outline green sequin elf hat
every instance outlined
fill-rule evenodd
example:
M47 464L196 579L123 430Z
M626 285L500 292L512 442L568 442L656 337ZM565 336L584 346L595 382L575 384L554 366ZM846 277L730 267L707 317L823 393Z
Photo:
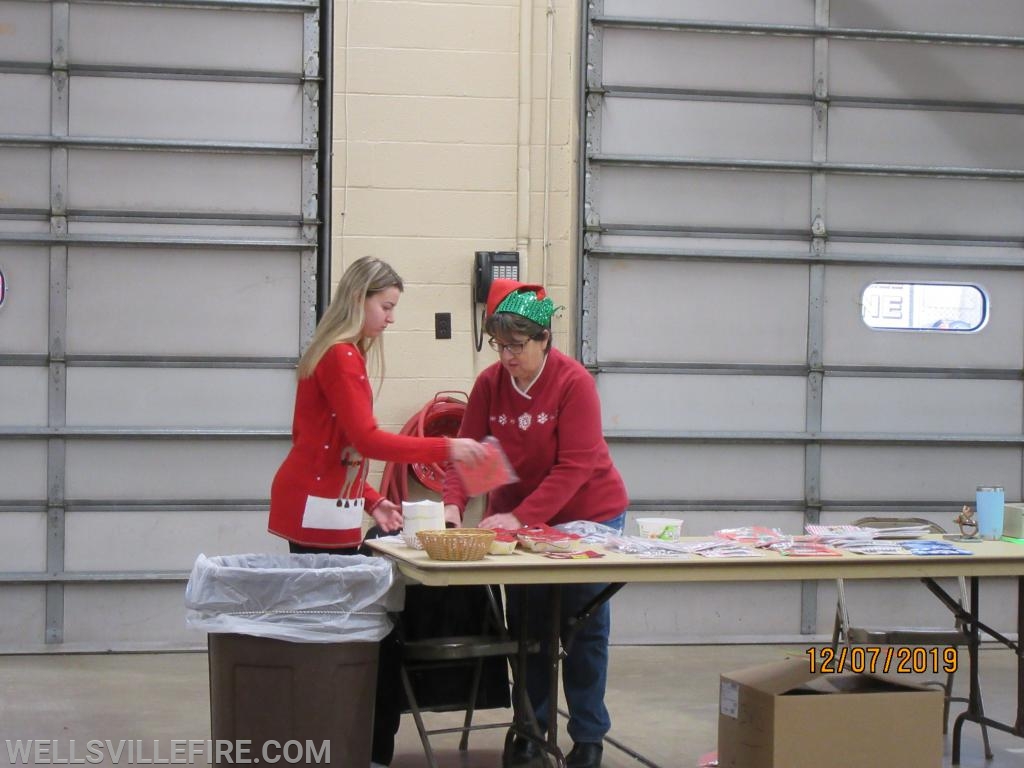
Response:
M499 279L493 281L488 295L487 316L500 312L519 314L545 328L550 327L551 317L558 308L546 294L545 290L541 285L525 284L515 280Z

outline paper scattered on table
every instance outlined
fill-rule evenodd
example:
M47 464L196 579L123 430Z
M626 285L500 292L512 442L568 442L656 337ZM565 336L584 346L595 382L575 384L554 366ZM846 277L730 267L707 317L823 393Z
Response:
M904 541L900 543L901 547L912 554L922 556L943 556L958 555L969 556L974 555L972 551L958 547L946 541L940 540L929 540L919 541L916 540L912 541Z
M867 541L865 542L855 542L839 545L844 551L857 554L872 555L904 555L907 551L896 541L883 542L877 541Z
M593 550L580 550L578 551L563 552L559 551L548 551L543 554L544 557L554 559L571 559L575 560L596 559L606 556L604 554Z
M932 532L931 526L923 525L918 526L908 526L902 527L873 529L876 533L875 538L880 539L915 539L926 535Z
M690 556L699 542L691 542L653 540L645 537L629 536L615 533L607 535L603 543L607 550L620 553L636 555L643 558L685 558Z
M757 547L764 547L776 542L784 540L786 536L778 529L759 526L742 527L722 529L715 531L714 536L721 539L726 539L739 544Z
M841 556L841 552L832 546L809 537L792 537L786 540L773 543L768 547L786 556L796 557L823 556Z

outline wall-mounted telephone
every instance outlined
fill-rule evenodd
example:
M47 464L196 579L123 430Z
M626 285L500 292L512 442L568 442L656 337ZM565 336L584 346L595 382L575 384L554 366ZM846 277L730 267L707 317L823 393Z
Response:
M498 251L477 251L475 255L474 284L474 295L476 303L486 303L493 279L519 279L519 252Z
M473 298L475 304L486 304L492 282L496 279L506 279L519 280L519 253L514 251L477 251L475 255L473 281ZM482 347L483 335L483 325L486 309L481 310L479 330L477 326L476 307L472 312L476 350L480 351Z

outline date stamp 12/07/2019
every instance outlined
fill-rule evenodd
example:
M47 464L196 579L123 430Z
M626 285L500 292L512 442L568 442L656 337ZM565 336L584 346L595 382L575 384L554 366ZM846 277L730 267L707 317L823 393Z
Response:
M805 652L808 658L810 672L825 674L847 672L862 674L883 674L892 672L901 674L948 673L956 672L959 658L956 647L895 646L841 646L837 648L826 647L808 647Z

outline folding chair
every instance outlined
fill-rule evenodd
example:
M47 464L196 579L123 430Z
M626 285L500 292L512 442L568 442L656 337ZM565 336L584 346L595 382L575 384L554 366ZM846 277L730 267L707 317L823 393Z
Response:
M948 627L880 627L855 625L851 619L843 579L836 579L837 602L832 644L833 650L837 650L840 642L848 649L853 645L925 646L968 647L970 639L967 626L958 618ZM923 518L865 517L855 521L855 525L881 529L914 526L927 526L930 533L946 533L942 526ZM950 702L967 702L967 698L952 696L955 668L948 672L944 681L928 681L924 684L942 688L944 696L943 719L943 734L947 733ZM958 579L959 595L958 604L967 612L970 606L965 578L961 575ZM986 726L982 723L981 727L986 759L991 759L992 755Z
M481 686L486 660L498 657L512 661L519 651L520 643L508 634L499 604L492 587L486 586L487 610L482 618L480 634L405 640L399 631L400 674L409 710L412 714L422 743L429 768L437 768L438 764L429 737L445 733L462 732L458 750L467 751L470 731L511 727L513 722L477 725L472 723L481 693ZM413 677L418 672L451 669L468 666L471 670L471 680L463 700L428 703L422 706L416 694ZM456 711L460 709L466 710L462 726L445 728L427 728L423 718L423 712Z

